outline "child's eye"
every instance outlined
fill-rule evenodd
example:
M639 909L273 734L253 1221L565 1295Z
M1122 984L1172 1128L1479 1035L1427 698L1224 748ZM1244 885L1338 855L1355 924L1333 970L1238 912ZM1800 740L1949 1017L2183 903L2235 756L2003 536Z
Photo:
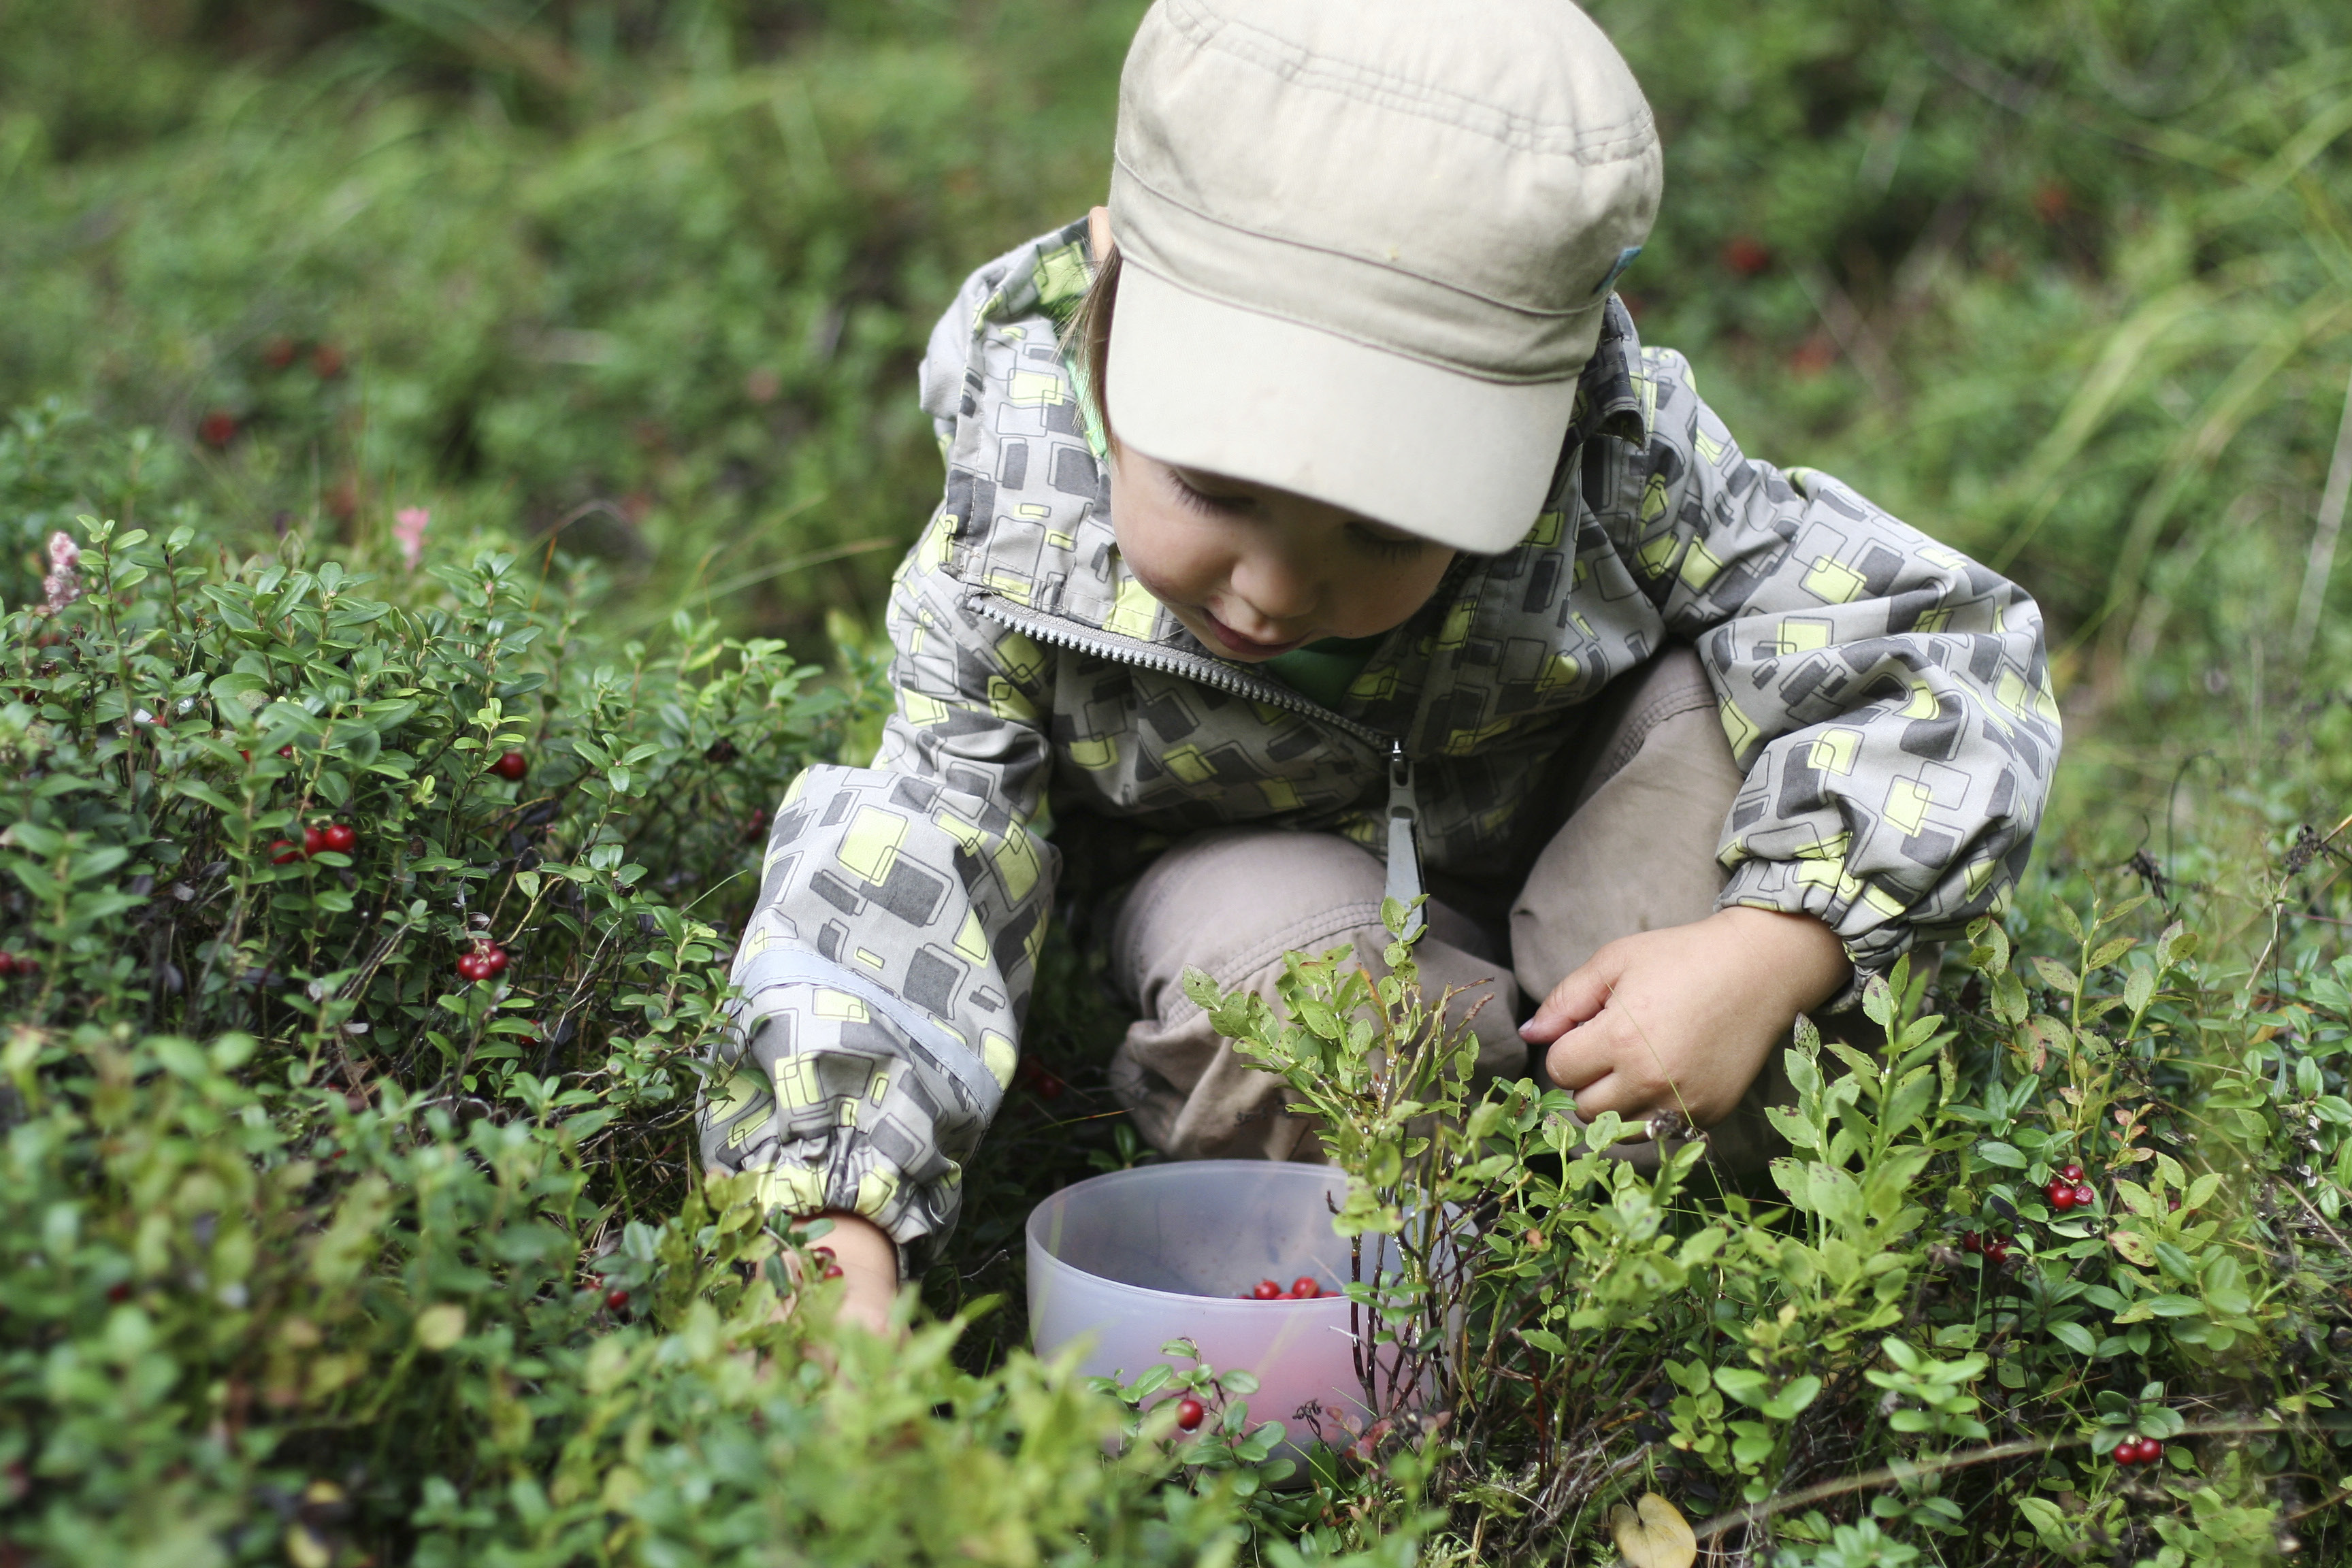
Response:
M1180 500L1194 510L1213 515L1232 516L1246 514L1255 507L1254 498L1244 495L1217 494L1203 490L1187 480L1180 474L1171 468L1169 477Z
M1349 533L1360 547L1376 555L1401 560L1418 554L1425 546L1425 542L1414 536L1392 534L1361 523L1349 524Z

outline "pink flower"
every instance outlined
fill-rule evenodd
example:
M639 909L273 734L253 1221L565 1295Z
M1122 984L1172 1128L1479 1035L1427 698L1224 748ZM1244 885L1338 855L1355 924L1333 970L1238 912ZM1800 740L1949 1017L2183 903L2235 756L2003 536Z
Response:
M393 532L408 568L413 571L422 563L423 539L430 521L430 511L425 508L410 507L396 510Z
M79 576L79 549L66 532L59 531L52 533L47 542L47 552L51 569L44 582L47 608L53 612L61 609L81 596L82 589Z

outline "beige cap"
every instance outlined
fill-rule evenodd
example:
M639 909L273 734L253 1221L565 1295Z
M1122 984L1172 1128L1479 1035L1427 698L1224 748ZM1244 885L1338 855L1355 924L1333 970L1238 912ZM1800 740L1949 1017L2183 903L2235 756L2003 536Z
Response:
M1459 549L1495 553L1519 541L1541 510L1572 412L1577 376L1595 348L1611 285L1647 237L1661 191L1661 156L1651 112L1627 66L1598 27L1568 0L1158 0L1142 22L1123 71L1109 213L1123 264L1107 373L1119 438L1156 458L1301 493Z

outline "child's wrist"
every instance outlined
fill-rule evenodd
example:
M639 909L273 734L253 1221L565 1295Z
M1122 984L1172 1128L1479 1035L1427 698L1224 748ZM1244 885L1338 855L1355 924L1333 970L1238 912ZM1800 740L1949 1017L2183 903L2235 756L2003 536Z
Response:
M1814 1010L1836 996L1850 983L1854 967L1839 937L1826 923L1812 916L1736 906L1718 910L1710 920L1723 928L1763 983L1780 992L1793 1014Z

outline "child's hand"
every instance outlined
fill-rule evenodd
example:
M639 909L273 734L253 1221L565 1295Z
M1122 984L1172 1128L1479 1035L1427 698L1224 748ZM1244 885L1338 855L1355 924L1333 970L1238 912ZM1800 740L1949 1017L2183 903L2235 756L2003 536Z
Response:
M890 1314L898 1286L898 1248L890 1237L871 1221L851 1213L831 1212L819 1216L830 1220L834 1228L814 1244L829 1250L841 1270L845 1295L840 1310L841 1320L858 1325L877 1335L891 1335Z
M1731 1113L1798 1013L1818 1006L1845 985L1853 966L1829 927L1811 917L1731 907L1695 923L1639 933L1612 942L1557 985L1520 1032L1531 1044L1549 1046L1545 1069L1555 1083L1576 1093L1577 1114L1588 1121L1607 1110L1631 1120L1670 1110L1683 1111L1696 1127L1711 1126Z

